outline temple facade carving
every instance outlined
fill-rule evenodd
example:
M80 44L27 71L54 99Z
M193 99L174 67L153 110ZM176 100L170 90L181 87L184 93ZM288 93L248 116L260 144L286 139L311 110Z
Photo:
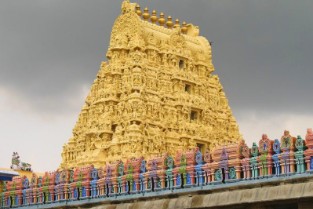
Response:
M199 35L199 28L191 24L179 23L179 19L173 22L170 16L166 20L162 12L158 18L154 10L150 16L147 8L142 11L139 6L128 1L123 1L121 14L116 20L112 30L109 48L106 55L108 60L102 63L73 130L73 135L63 147L61 168L65 169L93 164L96 168L106 163L128 158L142 156L148 159L164 153L174 156L178 151L186 151L192 148L199 147L203 152L207 149L211 150L216 146L239 142L241 138L237 124L229 105L218 76L213 74L214 68L212 61L211 46L207 39Z

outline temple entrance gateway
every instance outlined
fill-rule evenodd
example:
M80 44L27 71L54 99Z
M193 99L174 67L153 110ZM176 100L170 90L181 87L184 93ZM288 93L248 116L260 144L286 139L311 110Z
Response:
M159 153L168 153L173 155L180 150L186 150L197 147L204 153L205 149L210 147L212 149L218 145L238 142L241 136L235 119L230 108L220 80L216 74L212 74L215 70L212 63L211 48L209 41L199 35L199 28L191 24L179 24L174 27L170 22L164 26L158 23L157 16L153 16L154 21L145 18L150 15L147 11L143 13L136 5L127 1L123 1L121 14L114 23L111 35L110 46L107 52L107 61L102 62L99 71L86 99L73 131L73 135L63 148L61 168L93 165L98 168L106 163L141 155L147 158L153 157Z

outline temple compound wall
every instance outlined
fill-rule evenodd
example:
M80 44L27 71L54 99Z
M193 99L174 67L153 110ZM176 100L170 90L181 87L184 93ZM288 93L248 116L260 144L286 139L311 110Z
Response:
M250 150L243 141L236 144L218 147L211 153L207 152L203 153L197 148L184 152L179 152L174 156L166 154L147 161L143 158L131 158L125 161L117 161L97 169L92 165L77 168L70 170L58 170L54 172L47 172L42 178L35 175L30 179L23 177L14 177L13 181L5 183L1 197L1 208L19 207L36 208L82 208L86 207L113 208L214 208L225 206L235 206L239 208L276 208L282 205L286 208L299 208L311 207L313 202L313 129L308 129L305 140L291 136L286 130L280 140L271 140L264 134L258 144L254 143Z
M186 151L191 148L199 147L203 152L207 149L212 149L219 145L237 142L241 139L238 126L229 106L222 86L217 75L213 75L214 67L212 63L211 46L206 38L199 36L199 28L191 24L180 24L178 19L174 23L169 16L166 22L163 12L158 18L154 10L150 16L148 8L142 13L139 6L124 0L122 7L122 14L118 17L113 26L109 48L107 54L108 61L102 63L99 71L73 130L73 135L67 144L63 147L61 168L65 169L93 164L97 168L105 163L127 158L142 156L147 159L165 152L173 155L179 150Z

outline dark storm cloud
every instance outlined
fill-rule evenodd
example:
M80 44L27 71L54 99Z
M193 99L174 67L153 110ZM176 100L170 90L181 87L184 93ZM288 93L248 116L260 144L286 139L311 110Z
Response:
M213 42L213 62L235 113L245 110L306 112L310 109L313 102L311 94L313 87L313 69L312 65L313 33L313 1L261 0L200 0L194 1L188 0L159 0L157 1L138 1L143 9L146 5L151 9L155 9L180 20L190 22L200 26L201 34ZM120 13L120 1L92 1L30 0L28 1L1 1L0 6L0 87L15 92L34 106L38 111L49 112L55 107L59 107L65 104L65 108L71 108L67 101L72 95L78 95L82 84L91 85L99 68L100 61L104 60L109 41L111 29L115 19Z
M176 18L183 17L182 21L186 20L200 26L202 35L213 41L213 62L217 73L220 77L235 114L246 110L267 111L275 111L308 112L311 108L313 97L310 96L313 89L313 69L312 65L313 33L313 14L311 10L313 6L313 1L258 0L224 1L215 0L203 1L171 1L170 6L165 0L151 3L152 7L165 11Z
M115 17L119 11L119 4L106 5L102 4L98 1L93 5L83 1L21 1L17 2L7 1L1 2L0 11L0 23L1 27L0 40L0 86L15 92L18 96L22 96L25 102L30 102L35 108L39 108L43 111L53 111L53 108L61 107L64 103L66 108L68 103L67 98L80 93L82 84L91 84L98 70L100 62L104 57L108 43L110 31Z

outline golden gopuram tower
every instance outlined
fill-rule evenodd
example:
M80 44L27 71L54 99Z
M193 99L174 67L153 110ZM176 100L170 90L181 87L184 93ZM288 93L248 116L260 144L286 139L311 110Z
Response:
M207 39L199 35L199 28L191 24L180 23L178 19L174 21L170 16L165 19L164 13L157 15L155 10L150 14L147 8L141 11L140 6L125 0L122 4L121 14L115 22L112 30L110 44L107 54L108 62L102 62L99 71L73 130L73 135L67 144L63 147L61 168L79 167L92 164L96 167L104 166L106 162L112 162L116 160L142 156L147 159L162 153L168 153L174 155L177 151L198 147L202 150L211 149L218 145L236 142L241 138L236 121L233 116L221 84L217 75L213 75L214 67L212 63L211 46Z

